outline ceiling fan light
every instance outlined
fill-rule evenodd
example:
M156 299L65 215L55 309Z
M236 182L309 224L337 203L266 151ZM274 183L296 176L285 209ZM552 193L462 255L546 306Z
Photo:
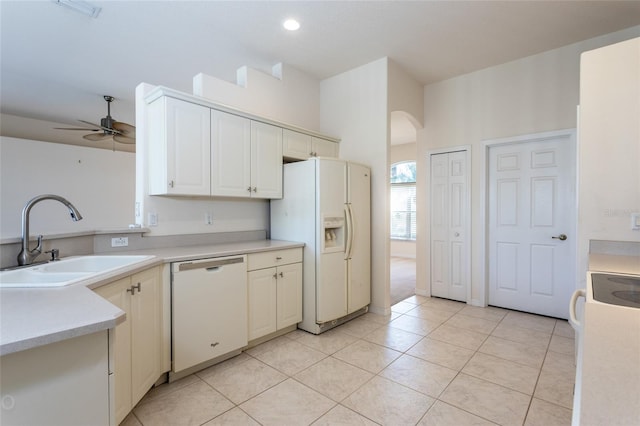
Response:
M86 1L80 0L50 0L59 5L66 7L79 13L83 14L92 18L97 18L101 11L101 7L94 6Z

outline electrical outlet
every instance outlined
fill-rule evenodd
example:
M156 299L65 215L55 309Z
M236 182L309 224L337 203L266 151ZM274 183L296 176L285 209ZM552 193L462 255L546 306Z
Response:
M634 230L640 230L640 213L632 213L631 216L631 229Z
M211 212L206 212L205 215L205 224L208 225L212 225L213 223L213 216Z
M158 221L158 217L157 213L149 213L148 216L148 225L151 226L157 226Z
M127 247L128 245L128 237L119 237L115 238L112 238L111 241L111 246L114 247Z

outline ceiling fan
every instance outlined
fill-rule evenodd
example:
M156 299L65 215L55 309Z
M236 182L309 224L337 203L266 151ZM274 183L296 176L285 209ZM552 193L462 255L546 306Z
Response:
M85 139L91 141L99 141L111 138L116 142L126 144L135 144L135 126L126 123L115 121L110 114L110 104L114 101L114 97L105 95L104 99L107 103L107 116L100 119L100 125L82 120L78 120L81 122L91 126L91 128L56 128L54 129L69 130L79 130L95 132L102 132L100 133L92 133L81 136Z

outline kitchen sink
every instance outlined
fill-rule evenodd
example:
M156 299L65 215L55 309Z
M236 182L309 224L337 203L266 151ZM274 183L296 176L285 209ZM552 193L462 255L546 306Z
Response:
M110 273L136 264L143 261L153 258L153 256L135 255L92 255L73 257L25 268L0 272L0 287L62 287L104 274Z

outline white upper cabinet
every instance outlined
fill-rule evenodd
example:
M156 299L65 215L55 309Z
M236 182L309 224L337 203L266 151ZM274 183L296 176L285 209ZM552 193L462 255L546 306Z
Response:
M305 160L312 156L311 142L312 136L304 134L286 129L283 130L283 154L285 158L300 160Z
M251 196L256 198L277 199L282 198L282 172L283 158L282 154L283 150L283 129L275 126L255 121L251 121Z
M264 123L253 121L237 115L211 109L211 163L212 167L211 178L211 195L216 196L262 198L269 199L282 197L282 128Z
M330 141L287 129L283 129L283 156L288 159L297 160L305 160L309 158L318 156L325 157L338 157L338 144Z
M338 158L338 144L334 142L319 138L315 137L312 137L312 148L313 156L320 157L331 157Z
M211 163L212 167L211 178L211 195L218 196L249 197L251 192L251 123L249 119L235 115L211 109Z
M149 105L148 159L150 195L210 195L210 109L206 107L168 97L161 97Z
M314 132L294 131L268 119L209 102L204 99L160 87L145 98L147 103L144 118L144 148L140 152L148 172L149 195L227 197L274 199L282 198L282 174L283 156L289 160L305 160L313 156L338 157L338 141L312 136Z

